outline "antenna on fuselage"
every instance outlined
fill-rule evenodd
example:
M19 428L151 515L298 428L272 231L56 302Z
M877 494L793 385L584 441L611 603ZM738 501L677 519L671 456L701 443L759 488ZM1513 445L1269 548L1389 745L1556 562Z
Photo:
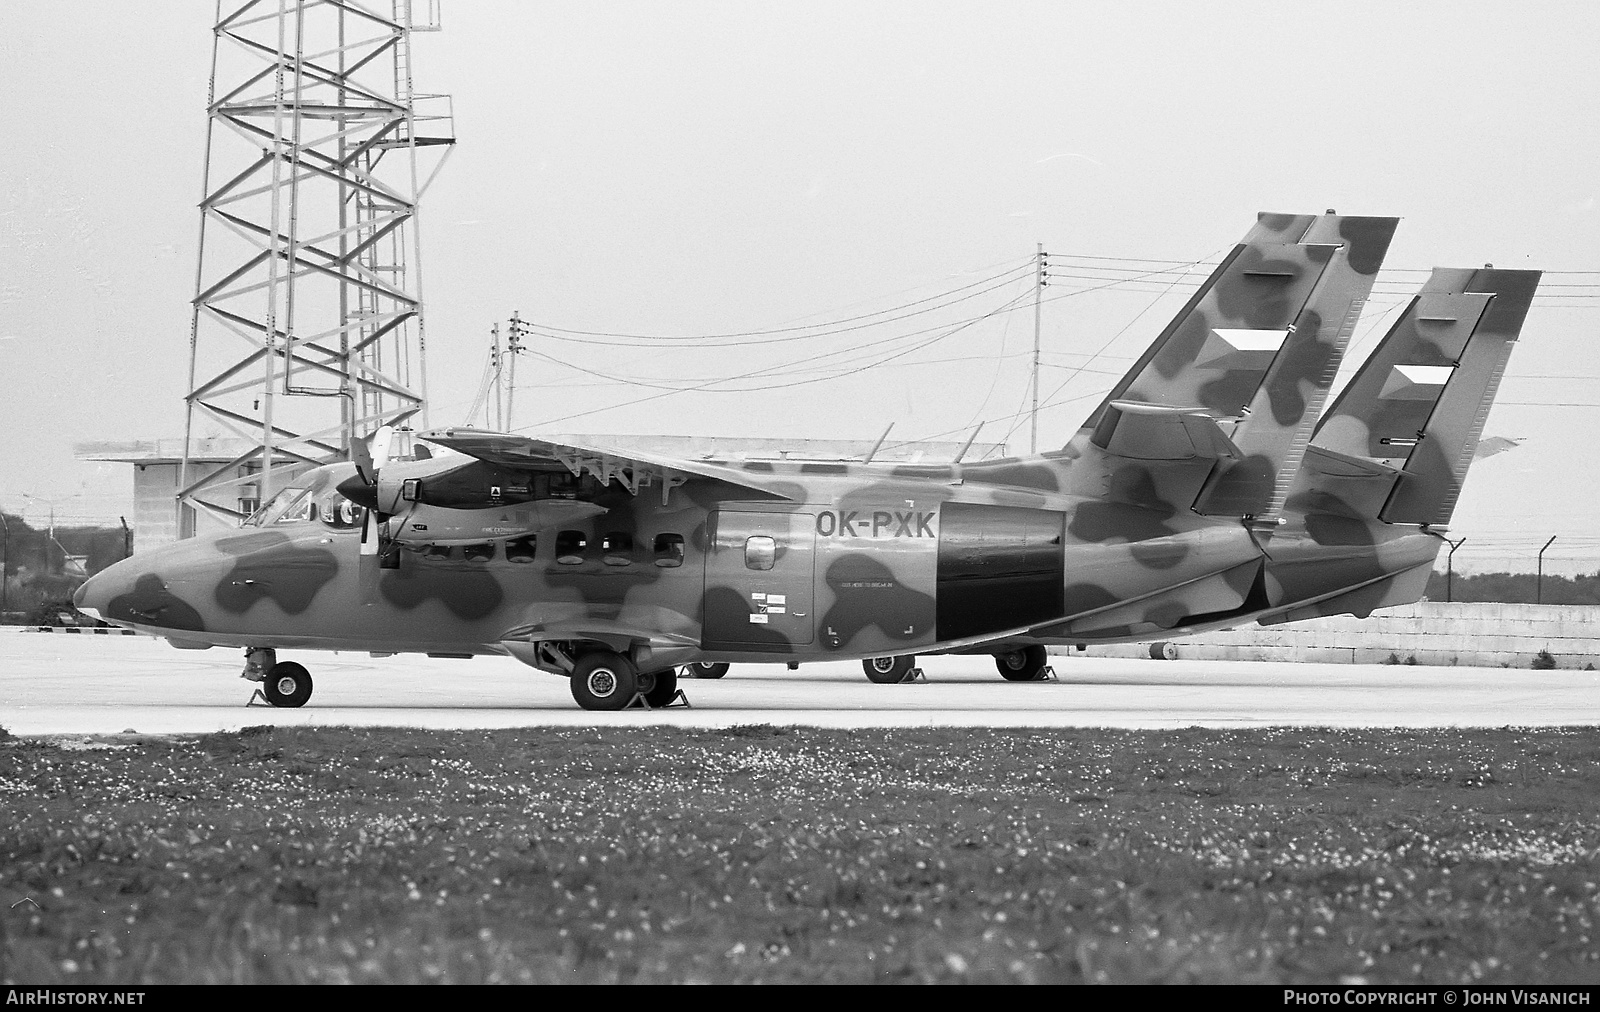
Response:
M870 463L878 451L882 446L893 427L894 423L891 422L864 458L862 463Z
M981 421L975 428L964 445L954 458L952 463L960 463L974 442L985 423Z

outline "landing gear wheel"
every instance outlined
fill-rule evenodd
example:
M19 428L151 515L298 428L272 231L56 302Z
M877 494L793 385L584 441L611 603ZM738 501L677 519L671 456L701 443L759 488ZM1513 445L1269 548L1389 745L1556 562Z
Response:
M312 694L313 686L311 677L305 667L291 660L274 664L266 674L261 687L263 695L272 706L284 708L297 708L304 705Z
M641 683L640 690L644 696L645 701L651 708L659 708L669 705L677 695L677 669L669 668L653 673L653 685L647 688Z
M1003 678L1010 681L1034 681L1044 678L1044 670L1048 663L1048 653L1044 646L1038 644L995 655L996 667Z
M610 651L594 651L583 655L577 660L570 678L571 692L576 702L586 710L619 710L624 708L639 690L639 675L633 664L625 657Z
M685 666L686 670L690 677L697 679L717 679L722 677L729 671L729 663L696 662Z
M915 655L896 655L884 657L870 658L863 660L862 665L868 679L874 683L885 684L897 683L903 681L915 665Z

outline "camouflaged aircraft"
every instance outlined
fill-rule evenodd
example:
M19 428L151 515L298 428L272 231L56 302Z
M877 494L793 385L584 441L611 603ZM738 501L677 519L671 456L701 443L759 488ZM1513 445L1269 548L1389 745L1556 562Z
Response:
M307 471L236 530L141 552L90 579L75 596L78 606L182 647L243 646L245 673L275 706L303 706L313 689L305 666L277 659L277 649L336 649L443 656L506 655L567 679L580 707L603 710L669 704L684 666L715 676L730 662L790 663L858 658L873 681L901 681L922 653L989 653L1007 680L1040 678L1050 645L1162 639L1199 629L1354 611L1415 599L1439 546L1498 379L1537 282L1537 272L1437 271L1323 420L1321 411L1398 219L1264 213L1063 449L1032 457L950 464L682 459L632 449L455 428L419 436L452 454L386 461L357 445L353 459Z

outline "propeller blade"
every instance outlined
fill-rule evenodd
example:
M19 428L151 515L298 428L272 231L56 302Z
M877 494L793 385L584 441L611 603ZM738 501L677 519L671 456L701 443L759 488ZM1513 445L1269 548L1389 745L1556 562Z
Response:
M355 464L362 483L370 486L376 484L376 469L366 441L361 439L352 439L349 448L349 454L351 461Z
M384 425L378 429L372 438L372 454L374 466L374 475L387 464L391 451L396 429L391 425Z

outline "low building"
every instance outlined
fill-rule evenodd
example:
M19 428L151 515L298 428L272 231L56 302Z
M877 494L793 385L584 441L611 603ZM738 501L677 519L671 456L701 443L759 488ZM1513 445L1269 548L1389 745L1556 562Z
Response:
M259 490L253 479L216 489L204 496L211 509L178 504L178 494L187 480L189 484L218 469L225 469L226 478L252 479L260 470L258 461L239 461L256 445L237 437L217 437L195 441L195 455L189 459L187 476L184 472L183 438L128 441L98 441L75 444L74 452L78 460L132 464L134 485L133 544L135 552L190 537L199 532L228 529L259 506Z

